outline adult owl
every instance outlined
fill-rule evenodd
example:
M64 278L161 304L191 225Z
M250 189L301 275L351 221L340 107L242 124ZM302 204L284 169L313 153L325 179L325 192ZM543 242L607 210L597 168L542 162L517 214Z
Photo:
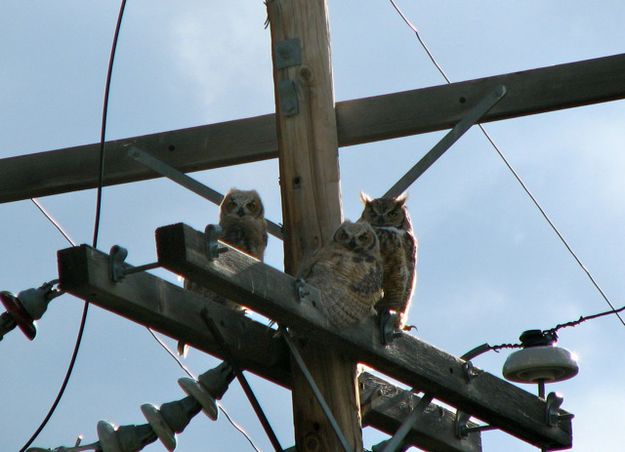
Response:
M220 217L219 224L224 232L220 240L262 261L268 240L267 225L264 215L264 208L261 198L256 190L240 190L233 187L225 196L220 205ZM192 281L185 280L184 284L185 288L208 297L217 302L239 311L244 311L241 306L219 295ZM186 355L187 348L184 343L179 342L178 347L179 354Z
M340 328L353 325L375 312L372 307L382 298L382 260L380 255L378 239L371 225L365 222L353 223L345 220L335 232L332 241L321 248L304 264L298 276L321 291L320 309L333 325Z
M383 282L384 298L375 306L382 320L388 316L389 311L394 311L398 314L394 327L404 330L416 279L416 268L418 243L413 231L410 217L406 205L407 195L403 194L397 197L381 198L373 199L361 192L361 198L364 204L364 208L361 219L370 223L375 231L380 243L380 249L383 260Z

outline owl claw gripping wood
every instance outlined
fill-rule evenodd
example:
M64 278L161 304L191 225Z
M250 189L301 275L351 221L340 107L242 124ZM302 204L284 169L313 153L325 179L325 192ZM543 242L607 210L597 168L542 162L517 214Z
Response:
M380 242L380 251L383 261L383 282L384 298L374 305L380 316L379 321L381 336L385 344L395 336L395 331L404 329L416 280L417 240L413 232L411 221L406 205L407 195L403 194L394 198L381 198L373 199L361 192L361 199L365 206L360 221L365 221L371 224ZM393 310L396 315L390 315Z

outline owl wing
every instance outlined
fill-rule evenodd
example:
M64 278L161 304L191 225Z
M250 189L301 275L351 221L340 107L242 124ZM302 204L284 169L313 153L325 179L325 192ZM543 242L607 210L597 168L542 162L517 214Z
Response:
M365 272L358 277L353 279L350 285L350 289L361 296L371 297L377 302L382 295L383 267L381 261L371 257L372 261L367 266L363 266Z
M418 240L411 231L406 231L403 238L404 246L404 250L406 254L406 260L408 267L408 289L411 297L416 281L416 270L418 255Z

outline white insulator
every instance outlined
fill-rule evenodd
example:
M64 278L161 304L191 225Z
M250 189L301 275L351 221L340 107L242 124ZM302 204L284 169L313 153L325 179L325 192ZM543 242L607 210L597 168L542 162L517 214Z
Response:
M503 368L503 376L508 380L522 383L555 382L566 380L575 376L579 370L578 364L575 356L569 350L556 346L549 345L545 346L534 346L525 348L517 351L511 354L506 361Z

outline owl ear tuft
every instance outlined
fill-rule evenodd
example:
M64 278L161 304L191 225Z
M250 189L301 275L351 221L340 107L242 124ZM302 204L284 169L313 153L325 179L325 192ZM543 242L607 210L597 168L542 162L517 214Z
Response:
M404 192L397 197L396 200L400 205L404 205L406 202L408 198L408 193L406 192Z
M361 191L360 194L360 198L363 203L364 204L366 205L372 201L372 198L368 195L365 193Z

